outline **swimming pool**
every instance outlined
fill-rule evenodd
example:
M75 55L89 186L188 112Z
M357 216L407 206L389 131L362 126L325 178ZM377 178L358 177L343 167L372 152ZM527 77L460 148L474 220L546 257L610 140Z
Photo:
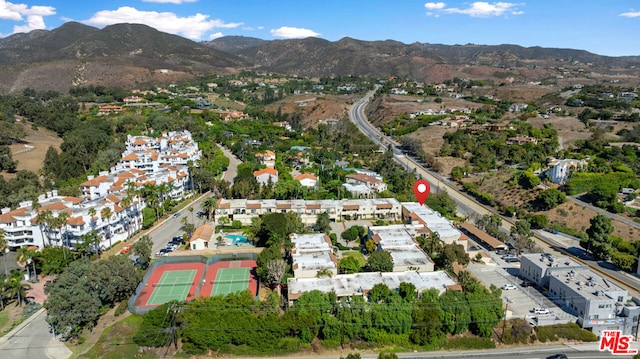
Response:
M233 235L229 234L231 235L226 235L225 238L228 238L232 240L234 244L241 243L248 243L248 239L246 236L240 235Z

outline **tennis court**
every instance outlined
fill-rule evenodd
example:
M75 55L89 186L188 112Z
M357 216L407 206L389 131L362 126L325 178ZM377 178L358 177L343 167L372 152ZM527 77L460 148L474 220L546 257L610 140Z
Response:
M196 274L198 270L171 270L163 273L158 283L152 283L153 291L146 305L154 305L163 304L173 300L182 301L186 299Z
M225 295L229 293L246 290L248 288L250 279L249 268L243 267L238 268L222 268L218 269L215 279L213 282L213 289L210 296Z

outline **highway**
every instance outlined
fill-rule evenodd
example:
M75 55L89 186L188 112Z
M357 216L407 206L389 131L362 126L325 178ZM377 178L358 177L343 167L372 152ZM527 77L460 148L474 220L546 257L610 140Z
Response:
M449 196L456 202L459 216L470 218L479 218L486 214L496 214L501 215L503 230L508 232L513 224L513 220L498 213L495 209L481 204L465 193L461 192L445 178L434 172L428 170L415 160L401 151L399 144L386 136L374 126L369 123L364 112L367 105L374 95L376 90L373 90L354 103L349 113L350 120L357 125L360 130L374 142L386 150L389 143L392 147L394 160L403 166L409 172L415 172L417 176L426 180L430 183L433 192L446 191ZM559 251L587 265L596 272L614 281L618 285L628 290L631 295L640 296L640 281L638 277L612 268L611 264L604 262L596 262L581 254L575 248L569 252L563 245L549 236L542 236L536 231L534 237L545 251Z

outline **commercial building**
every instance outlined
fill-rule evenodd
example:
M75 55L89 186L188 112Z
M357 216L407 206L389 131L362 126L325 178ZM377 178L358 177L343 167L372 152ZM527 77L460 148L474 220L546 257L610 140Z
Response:
M637 301L629 295L627 291L595 273L588 268L567 257L555 257L548 254L523 254L521 258L520 275L525 279L535 283L540 287L559 305L568 312L578 317L578 324L600 336L603 330L620 330L626 335L637 335L640 307Z

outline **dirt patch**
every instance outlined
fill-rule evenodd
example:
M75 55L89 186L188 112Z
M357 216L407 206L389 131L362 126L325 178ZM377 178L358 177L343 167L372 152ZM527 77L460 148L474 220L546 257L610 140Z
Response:
M539 188L528 190L523 188L511 180L512 176L511 172L500 171L490 176L484 176L472 177L464 180L476 182L479 185L478 190L482 192L491 194L499 206L512 206L521 207L535 199L538 194L543 189ZM594 217L597 213L592 210L570 202L567 202L549 211L533 212L535 214L542 214L546 215L550 223L557 223L581 232L585 232L590 226L590 219ZM640 230L636 228L618 221L612 220L612 224L614 227L613 235L620 237L626 240L636 240L640 239Z
M299 116L303 127L315 127L324 120L332 119L343 120L348 120L348 113L356 96L350 95L329 95L307 94L289 96L277 102L266 107L266 111L277 113L290 114L293 116Z
M43 164L47 150L51 146L59 150L62 140L56 133L40 127L36 131L32 128L30 123L26 122L22 122L23 129L26 134L23 143L11 145L10 149L13 155L13 159L18 161L17 170L28 170L37 173ZM15 173L0 172L6 178L11 178L15 177Z

